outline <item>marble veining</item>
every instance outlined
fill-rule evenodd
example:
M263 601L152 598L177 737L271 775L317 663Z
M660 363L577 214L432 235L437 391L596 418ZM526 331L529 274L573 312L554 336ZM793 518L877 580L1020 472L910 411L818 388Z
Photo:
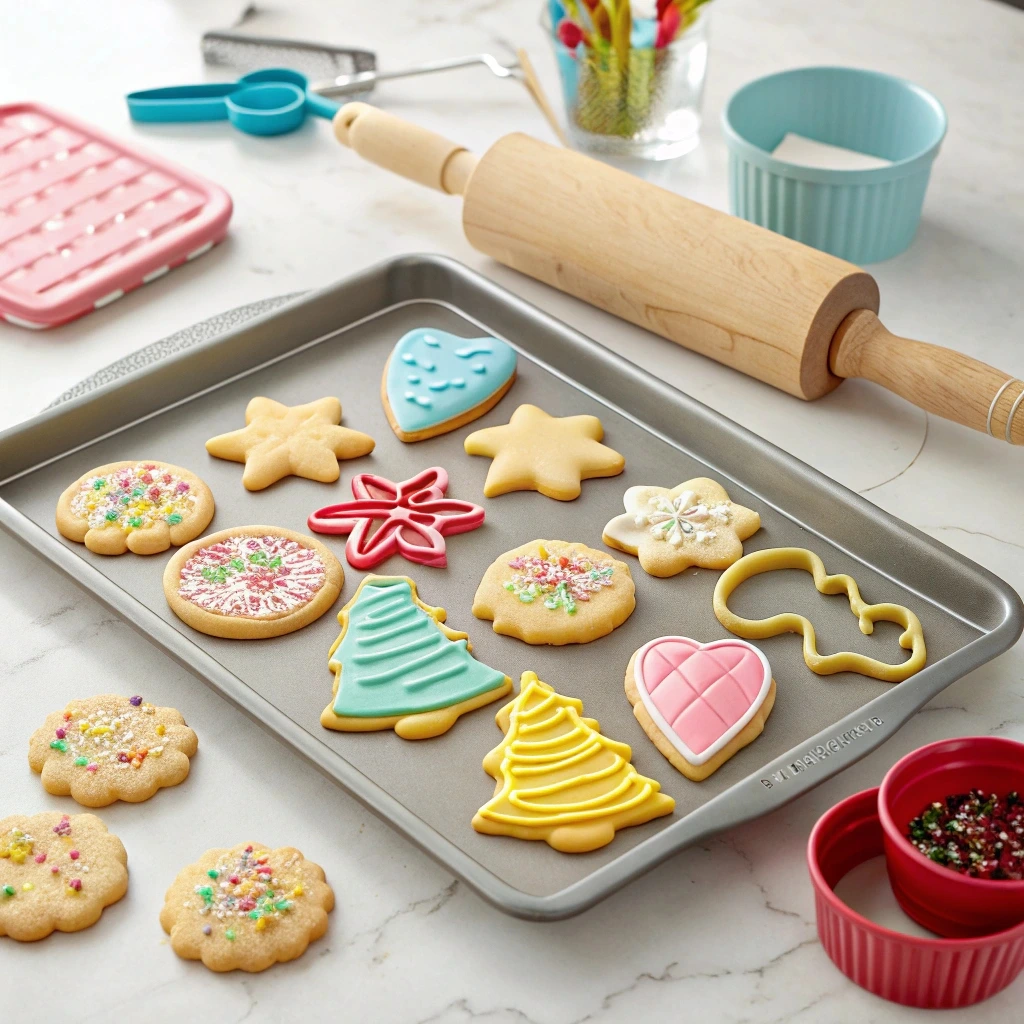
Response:
M1024 653L1020 647L947 689L890 740L846 772L773 814L682 853L580 918L538 926L500 915L76 587L5 536L0 536L0 678L5 698L0 719L0 813L74 808L70 801L47 796L26 764L27 736L73 692L135 691L180 709L201 733L189 781L139 806L116 805L99 812L130 850L130 894L89 931L23 946L0 938L7 999L25 1020L52 1016L54 993L85 983L88 998L74 1001L76 1020L101 1023L144 1012L145 1020L287 1021L336 1017L340 1005L373 1024L605 1024L618 1021L835 1024L923 1020L925 1015L886 1004L857 989L833 968L817 942L803 847L816 816L843 796L874 784L901 754L939 737L987 731L1024 740ZM477 255L464 241L454 200L392 179L337 147L322 120L282 139L249 139L218 125L135 128L127 121L121 96L132 88L200 79L199 33L237 20L245 0L153 5L110 0L101 19L88 4L20 4L0 32L0 94L49 102L212 177L231 191L237 206L230 238L203 259L57 332L36 334L0 324L0 428L29 417L79 380L144 344L200 319L256 299L319 286L393 254L434 250L456 257L983 564L1024 591L1021 453L923 413L867 383L854 380L809 406L547 289ZM918 240L905 255L875 268L887 325L898 333L955 346L1005 369L1024 372L1020 335L1024 134L1010 130L1024 92L1024 14L992 1L934 0L923 17L920 4L721 0L714 3L704 145L686 161L645 171L658 183L715 206L726 207L726 156L717 121L728 94L754 75L802 63L858 64L904 75L935 91L947 106L951 129L935 167ZM156 921L164 889L192 855L242 836L294 844L325 867L339 897L327 936L298 961L255 977L217 976L173 956ZM527 46L552 98L558 97L554 68L537 17L540 0L409 0L338 7L327 0L284 0L247 18L249 30L376 47L381 67L517 44ZM552 136L520 86L467 71L381 86L376 100L480 151L506 130ZM1021 978L1010 990L956 1018L968 1024L1014 1020L1024 991ZM216 789L235 803L228 822L207 795Z

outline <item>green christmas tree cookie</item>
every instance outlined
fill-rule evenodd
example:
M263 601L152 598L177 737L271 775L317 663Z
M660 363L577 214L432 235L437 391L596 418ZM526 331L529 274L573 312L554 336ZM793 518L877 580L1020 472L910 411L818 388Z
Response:
M446 610L428 605L419 600L415 583L407 577L368 575L338 616L342 631L330 651L329 667L335 674L332 703L321 714L321 725L339 731L376 731L392 728L404 739L422 739L437 736L449 730L461 715L507 695L512 685L510 677L473 659L467 634L445 626Z

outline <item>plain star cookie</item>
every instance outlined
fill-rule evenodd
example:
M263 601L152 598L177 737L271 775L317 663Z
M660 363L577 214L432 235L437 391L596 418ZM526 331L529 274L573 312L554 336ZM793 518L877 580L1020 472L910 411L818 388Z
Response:
M340 593L345 574L339 561L320 541L286 529L270 526L249 526L229 529L203 537L178 551L166 566L163 578L164 594L173 612L190 627L213 636L235 639L252 639L279 636L305 627L329 610Z
M468 454L486 456L493 458L484 487L484 496L493 497L516 490L535 490L554 499L568 501L577 498L581 492L581 480L615 476L623 471L626 461L621 454L602 444L603 428L599 419L588 414L560 418L551 416L536 406L522 404L513 414L509 424L477 430L465 438L464 447Z
M332 701L320 716L323 727L343 731L377 731L391 728L404 739L427 739L447 732L461 715L505 696L513 686L510 677L473 659L467 634L444 625L445 609L427 605L419 599L415 583L407 577L366 576L356 593L337 616L343 631L330 650L329 667L335 675Z
M631 747L603 736L598 721L582 717L582 701L561 696L532 672L523 672L519 695L497 713L496 723L506 736L483 760L483 769L497 781L494 796L473 816L472 827L480 833L546 841L552 848L569 854L593 851L610 843L618 830L673 813L675 800L660 791L659 783L638 773L631 762Z
M200 960L216 973L238 969L248 972L260 972L275 964L300 957L311 942L324 936L335 897L320 866L305 859L295 848L270 849L258 843L244 843L231 848L208 850L199 860L183 869L167 891L159 919L175 953L184 959Z
M385 366L382 382L382 402L391 427L402 442L415 442L454 430L482 416L497 404L514 382L516 373L516 354L508 344L493 337L467 339L434 329L417 329L407 333L398 341Z
M352 459L368 454L374 449L375 441L366 434L341 426L342 408L338 398L328 397L303 405L290 407L265 397L251 399L246 409L246 427L210 439L206 443L207 452L217 458L245 463L242 482L249 491L261 490L289 475L327 483L336 481L340 474L339 459Z
M100 818L92 814L67 815L55 811L32 815L12 815L0 820L0 934L22 941L36 941L56 931L75 932L95 924L105 908L124 897L128 884L127 856L121 841L109 832Z
M742 543L761 527L758 513L731 501L721 484L707 478L694 478L671 489L657 486L635 486L627 489L624 496L625 513L615 517L604 528L603 541L610 546L639 557L641 566L648 574L658 577L670 577L692 566L714 569L726 569L743 555Z
M474 598L472 613L479 618L493 620L494 632L516 637L528 643L558 645L589 642L610 633L627 619L635 608L635 588L627 565L585 545L555 540L535 540L499 556L486 571Z
M190 759L197 751L198 739L177 710L145 703L141 696L104 695L72 701L65 710L52 713L29 740L29 765L39 774L45 791L56 796L70 796L85 807L103 807L117 800L136 803L149 799L161 788L178 785L189 775Z
M632 655L625 675L625 692L639 723L660 752L688 779L699 782L711 775L739 750L753 742L762 732L775 701L776 687L767 658L756 647L742 640L731 638L704 644L683 636L666 636L650 641Z
M61 494L56 511L56 526L61 535L84 545L95 554L120 555L127 551L145 555L163 552L172 545L180 546L198 536L209 525L214 513L214 499L209 487L194 474L177 466L153 461L126 461L103 465L83 475Z

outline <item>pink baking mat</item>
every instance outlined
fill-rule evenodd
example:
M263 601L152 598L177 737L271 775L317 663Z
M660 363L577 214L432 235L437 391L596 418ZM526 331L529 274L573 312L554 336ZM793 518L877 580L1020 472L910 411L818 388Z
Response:
M37 328L59 325L118 299L127 292L208 251L224 237L233 207L224 189L177 166L138 151L69 116L37 103L0 105L0 316L15 325Z

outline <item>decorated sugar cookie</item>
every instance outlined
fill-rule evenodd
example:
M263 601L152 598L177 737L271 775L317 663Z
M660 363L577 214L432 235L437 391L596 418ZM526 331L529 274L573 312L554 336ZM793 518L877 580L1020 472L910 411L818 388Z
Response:
M625 513L615 517L604 528L603 541L610 546L638 556L642 567L648 574L658 577L670 577L692 566L724 570L743 554L742 543L760 529L760 518L757 512L731 501L721 484L707 478L694 478L671 489L657 486L634 486L627 489L624 496Z
M56 931L75 932L97 923L104 909L124 897L128 886L127 855L121 841L109 831L97 815L48 812L32 815L13 815L0 819L0 935L23 941L36 941Z
M713 598L714 612L720 623L735 634L750 639L763 639L787 632L802 634L804 661L818 676L847 671L855 672L886 682L898 683L916 673L926 664L927 654L923 628L918 617L907 607L892 603L869 604L863 600L856 581L847 574L828 575L821 559L811 550L799 548L774 548L757 551L743 557L723 573L717 582ZM753 576L782 569L801 569L811 574L817 591L824 595L846 594L851 611L858 619L861 632L870 636L876 621L891 621L904 627L898 642L902 648L911 651L911 657L899 664L889 664L856 652L844 651L822 656L817 650L815 629L809 619L799 613L785 612L756 620L745 619L728 608L728 601L736 587Z
M654 744L678 771L693 781L702 781L760 734L775 702L776 688L769 664L762 652L747 642L732 638L704 644L683 636L664 636L648 642L632 655L625 676L625 691L638 721Z
M535 540L499 556L487 570L474 597L473 614L479 618L492 620L494 632L516 637L530 644L550 644L585 643L606 635L624 622L635 608L635 588L627 565L585 545L556 540Z
M532 672L523 672L519 695L499 711L495 720L506 736L484 759L483 769L497 780L494 796L475 815L471 824L477 832L545 842L565 854L593 851L610 843L618 830L673 813L675 800L660 791L659 783L638 773L631 763L631 747L603 736L598 721L582 717L582 701L560 695Z
M29 764L33 771L40 773L44 790L56 796L68 796L87 807L102 807L119 800L137 803L151 798L160 788L178 785L186 778L199 741L177 710L146 703L141 696L102 695L73 701L64 710L52 713L30 739Z
M244 487L251 491L261 490L290 475L327 483L336 481L340 474L339 460L356 458L370 453L376 443L364 433L341 426L342 408L338 398L328 397L307 404L290 407L265 397L255 397L248 403L245 415L246 427L211 438L206 443L207 452L214 457L245 464L242 480Z
M387 417L397 436L404 442L416 442L454 430L482 416L497 404L514 382L516 371L516 354L508 344L494 337L467 339L434 329L417 329L407 333L398 341L385 366L382 383L382 399Z
M414 583L410 578L368 575L338 617L343 631L330 650L329 666L335 675L332 703L322 713L321 725L340 731L377 731L391 728L404 739L425 739L447 732L461 715L496 700L511 691L511 678L473 659L467 634L444 625L445 610L421 602Z
M579 497L582 480L615 476L623 471L626 462L621 454L602 444L603 428L598 417L586 415L555 418L534 405L520 405L507 425L485 428L472 433L463 441L467 454L487 456L493 460L485 482L484 493L489 498L516 490L534 490L557 500L568 501Z
M448 487L448 474L442 467L432 467L405 481L397 483L378 475L358 474L351 482L354 500L324 507L310 515L307 526L315 532L326 534L349 534L346 550L347 561L355 568L363 570L372 568L396 553L418 564L442 567L447 564L445 536L474 530L484 522L484 509L472 503L444 497Z
M172 610L186 624L209 635L235 639L253 639L283 635L306 626L328 611L340 593L345 574L337 558L320 541L286 529L269 526L251 526L228 529L206 536L181 549L166 565L163 578L164 593Z
M209 525L214 513L214 499L209 487L191 472L167 463L145 460L110 463L91 470L68 487L59 498L56 514L56 528L67 539L81 543L96 554L119 555L129 551L145 555L163 552L172 545L180 546L195 538Z
M295 959L304 953L310 943L326 934L329 912L334 908L334 894L320 866L303 858L298 850L288 847L272 849L258 843L243 843L228 849L213 849L182 870L167 891L159 919L175 953L184 959L202 961L206 967L219 973L236 969L258 973L277 963Z

